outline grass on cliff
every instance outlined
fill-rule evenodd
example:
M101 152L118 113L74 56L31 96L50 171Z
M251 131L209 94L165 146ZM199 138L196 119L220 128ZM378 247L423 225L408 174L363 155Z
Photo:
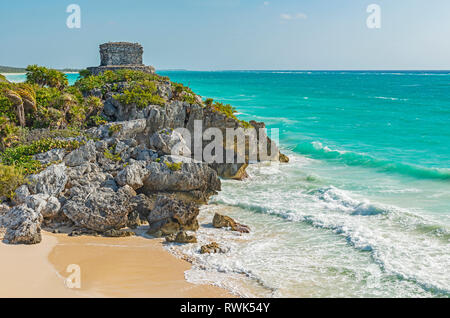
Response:
M208 98L204 101L205 107L212 109L212 111L217 112L223 114L228 118L234 119L235 120L239 122L240 126L246 129L254 128L251 124L246 121L238 119L235 114L236 113L236 109L232 106L228 104L224 104L219 102L214 102L214 100L210 98Z
M87 70L81 71L80 74L81 78L74 85L79 88L82 92L86 93L91 91L94 89L100 89L104 88L107 84L124 83L138 83L146 81L155 82L166 82L170 79L167 77L160 76L156 74L151 74L139 71L130 70L124 69L113 71L106 71L102 74L98 75L93 75Z
M168 168L172 171L177 171L181 170L182 164L182 162L175 163L171 163L167 161L164 161L164 162L167 167Z
M129 88L124 90L122 94L117 94L112 97L124 105L135 105L139 108L144 108L150 105L155 105L164 106L165 102L157 93L157 88L155 83L149 80L145 80L142 82L136 83L132 83Z
M8 148L0 154L0 197L4 196L8 198L12 198L14 194L14 190L21 185L25 183L27 175L40 172L52 163L44 165L38 160L33 159L33 156L37 154L46 152L50 150L60 148L69 151L76 149L83 144L77 140L67 141L49 138L45 138L33 142L29 144L24 144L14 147Z
M189 87L182 85L184 84L172 82L172 90L175 98L176 98L188 103L193 104L197 102L195 97L196 95Z
M13 198L15 189L25 183L25 176L20 170L13 166L5 165L0 162L0 197Z
M80 147L83 143L76 140L69 140L71 141L48 138L44 138L33 142L29 144L24 144L14 147L8 148L0 155L1 161L3 164L17 168L24 174L31 174L39 172L45 167L37 160L33 159L34 155L46 152L58 148L70 151L74 150Z

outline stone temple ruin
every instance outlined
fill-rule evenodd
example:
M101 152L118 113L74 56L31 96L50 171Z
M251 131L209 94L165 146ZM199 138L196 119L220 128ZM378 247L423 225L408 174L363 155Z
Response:
M100 52L101 62L99 67L88 67L88 69L92 74L97 75L102 73L107 70L130 69L154 74L155 70L153 66L147 66L143 64L143 48L139 43L119 42L109 42L100 45Z

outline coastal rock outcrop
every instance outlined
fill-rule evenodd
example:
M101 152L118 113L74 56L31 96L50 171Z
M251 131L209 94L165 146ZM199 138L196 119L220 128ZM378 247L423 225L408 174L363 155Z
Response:
M131 210L130 200L134 191L127 184L116 191L110 188L105 187L101 188L83 187L78 187L70 189L70 197L66 202L62 208L63 213L78 226L101 232L113 229L121 229L127 224L128 214Z
M70 167L76 167L88 162L95 162L96 160L96 150L95 143L91 140L89 140L86 144L77 149L73 151L65 157L65 164Z
M196 231L199 227L197 219L199 212L198 205L192 202L187 202L177 199L173 196L160 194L157 198L153 209L148 216L149 228L148 234L158 236L166 236L171 234L175 234L181 231Z
M154 149L161 155L171 155L189 156L190 158L191 153L189 148L186 143L186 142L181 134L171 129L164 129L160 131L153 134L150 138L149 142L150 148Z
M185 232L198 230L199 204L204 204L221 189L220 177L241 180L247 177L246 168L255 161L288 161L287 156L281 154L276 144L267 136L264 123L253 121L248 123L237 118L233 107L210 99L205 100L183 84L171 82L168 78L155 74L153 68L141 65L142 49L139 45L121 42L104 44L101 49L102 65L80 72L80 80L69 88L62 73L55 87L46 82L35 84L41 88L65 88L61 96L53 98L51 103L37 105L34 88L29 85L31 99L20 97L20 125L27 125L32 130L36 123L46 128L29 135L33 144L24 143L18 151L8 153L11 158L1 159L14 171L14 162L21 162L25 172L34 174L26 176L18 169L16 174L10 173L10 178L17 178L11 187L2 192L2 202L7 202L9 210L1 217L8 225L8 242L32 244L40 241L40 226L56 229L61 225L72 227L74 233L113 236L129 235L124 227L135 228L149 222L149 234L168 237L175 242L192 242L197 240ZM226 216L216 215L213 223L215 227L227 227L246 234L250 229ZM236 136L232 136L230 145L225 142L230 133L253 130L259 130L245 137L243 143L238 143ZM203 136L208 130L217 132L217 143L211 148L212 135ZM216 161L208 160L203 156L205 151L214 149ZM204 246L205 251L215 252L218 248L215 244ZM233 163L227 157L227 150L235 150ZM26 120L42 107L42 112L32 118L32 123ZM35 67L34 72L45 72L45 68ZM251 150L256 142L263 145ZM16 87L18 93L23 87Z
M29 196L25 199L25 203L27 207L33 210L38 213L42 214L43 218L47 218L45 219L56 217L59 211L60 211L61 205L59 201L56 197L45 194L40 193L38 194Z
M194 201L206 203L207 199L221 189L221 184L216 172L205 163L201 162L197 162L189 158L181 157L178 158L173 156L168 157L166 156L161 158L160 162L150 162L146 167L148 173L147 177L143 180L143 185L142 189L143 193L150 194L156 191L161 191L176 192L182 195L191 197Z
M65 149L61 149L57 148L58 149L53 149L47 152L34 155L33 157L34 159L39 161L43 164L49 164L53 162L55 162L62 161L66 153Z
M41 232L42 215L34 210L29 208L24 204L13 207L9 210L4 217L4 226L6 226L6 232L4 236L4 241L9 244L35 244L40 243L42 239Z
M15 190L14 195L12 199L12 203L15 205L19 205L24 203L26 198L30 195L30 192L27 185L22 185Z
M68 180L68 177L66 173L66 167L63 163L50 166L40 173L29 176L28 185L29 190L33 194L43 193L48 195L57 196L63 191Z
M119 186L123 186L128 185L135 190L140 188L144 185L142 180L151 172L146 169L146 162L141 161L137 161L127 166L116 175L115 180Z

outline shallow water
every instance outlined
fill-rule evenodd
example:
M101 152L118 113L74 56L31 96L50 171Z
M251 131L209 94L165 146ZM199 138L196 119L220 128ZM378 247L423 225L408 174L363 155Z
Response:
M188 280L215 282L248 296L376 297L387 296L449 297L450 287L450 148L450 72L180 72L160 72L190 86L199 94L235 105L242 119L258 118L272 128L280 128L280 145L292 160L288 165L270 166L252 166L249 170L251 178L245 182L223 181L223 190L201 214L205 225L199 232L201 242L217 241L230 251L224 255L198 256L198 246L176 248L197 258L197 267L187 273ZM251 235L238 235L209 227L215 210L227 214L252 227Z

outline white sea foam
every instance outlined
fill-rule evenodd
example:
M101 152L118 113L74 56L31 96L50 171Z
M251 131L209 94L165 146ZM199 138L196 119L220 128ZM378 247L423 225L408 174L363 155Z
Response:
M199 244L188 246L172 246L180 252L188 254L195 260L193 268L185 274L191 282L213 282L245 296L421 296L449 295L450 275L447 268L450 263L449 232L445 225L435 223L415 211L387 204L373 202L359 194L327 184L327 180L320 176L316 180L307 177L325 168L316 161L294 155L289 165L283 165L277 173L267 172L254 166L249 169L251 180L242 182L223 181L223 190L201 213L200 220L203 225L198 233ZM212 216L217 211L229 215L252 227L252 234L242 235L229 231L213 229L210 224ZM210 255L199 255L199 245L216 240L228 251L224 254Z

